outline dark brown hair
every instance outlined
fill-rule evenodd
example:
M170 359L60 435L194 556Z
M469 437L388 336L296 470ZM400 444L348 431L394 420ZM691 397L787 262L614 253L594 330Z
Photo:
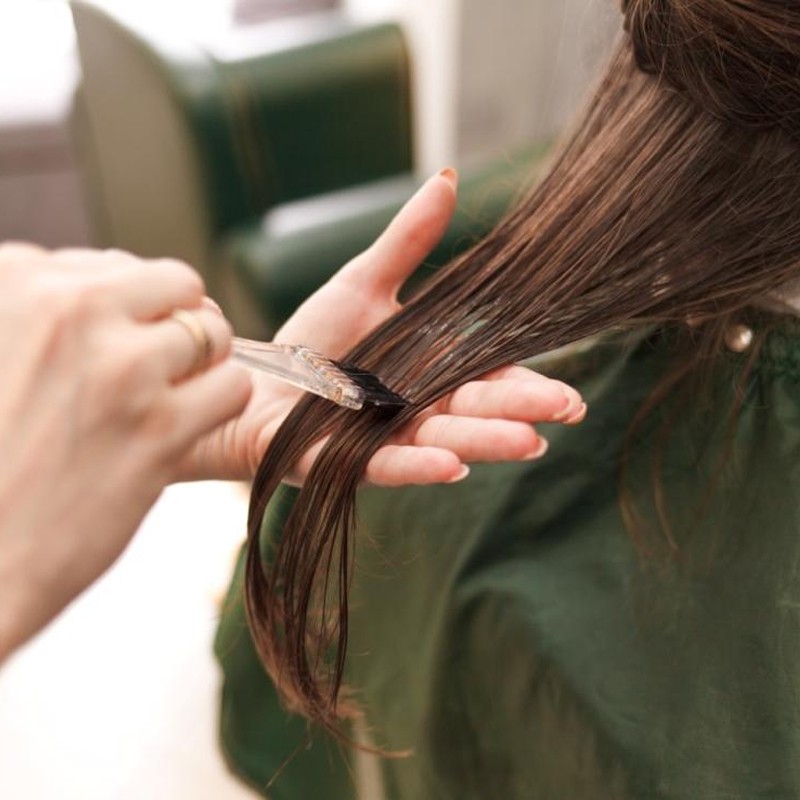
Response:
M795 0L625 0L626 33L594 96L545 177L523 203L470 252L436 275L405 307L346 356L379 376L414 404L397 414L373 409L354 415L313 397L301 401L278 432L259 469L252 493L245 598L254 641L287 706L331 728L354 707L340 696L347 642L348 590L352 568L357 486L371 456L384 441L418 412L458 386L502 366L609 329L698 318L720 321L795 276L800 247L800 7ZM279 541L260 544L260 530L266 503L299 456L325 433L331 436L291 511Z

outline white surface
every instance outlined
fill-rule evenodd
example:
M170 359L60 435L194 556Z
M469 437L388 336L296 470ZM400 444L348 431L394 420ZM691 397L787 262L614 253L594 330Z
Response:
M408 35L413 65L413 95L416 131L415 136L416 167L420 175L427 175L454 164L457 156L457 124L456 91L458 63L460 0L344 0L344 6L354 18L366 21L389 19L401 22Z
M463 162L483 160L557 136L570 122L597 79L600 65L606 61L613 41L621 28L620 4L606 0L492 0L461 0L460 61L456 101L459 134L458 155Z
M216 745L218 672L210 650L218 615L218 601L230 575L235 553L246 528L246 494L240 485L209 483L178 486L168 490L148 517L131 547L111 572L0 671L0 799L11 800L246 800L255 796L227 774Z
M345 7L360 20L389 19L400 20L407 32L414 63L414 96L417 130L416 150L419 174L426 175L444 166L486 162L516 148L548 138L562 129L587 93L614 33L620 28L619 3L602 0L384 0L345 0Z
M74 36L69 12L65 4L51 0L0 0L0 125L5 126L49 122L62 118L67 110L71 94L77 80L77 67L74 56Z
M0 0L0 126L58 122L66 115L78 77L78 68L75 53L75 35L67 0ZM177 32L186 36L199 35L228 26L232 18L232 0L93 0L100 5L119 11L152 17L162 30Z

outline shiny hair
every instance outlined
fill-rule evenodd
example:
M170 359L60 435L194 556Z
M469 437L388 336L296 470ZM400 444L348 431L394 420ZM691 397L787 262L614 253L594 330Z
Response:
M732 314L790 280L797 272L800 241L800 9L796 0L623 0L626 30L595 93L561 147L547 175L490 235L431 279L408 304L349 353L346 359L373 371L413 403L398 414L372 409L355 415L311 396L301 400L277 433L260 466L251 497L245 602L256 648L288 707L336 731L339 719L357 710L341 695L348 631L348 589L352 574L357 490L369 459L387 438L422 410L463 383L506 365L611 329L702 319L696 336L712 340ZM265 507L285 474L312 443L328 433L331 438L314 465L277 541L259 542Z

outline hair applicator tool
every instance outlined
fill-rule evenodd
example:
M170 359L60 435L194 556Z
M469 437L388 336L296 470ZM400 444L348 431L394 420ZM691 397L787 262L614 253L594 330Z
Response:
M268 343L234 337L232 347L232 353L235 359L244 365L259 370L287 383L327 399L341 406L354 410L360 410L366 406L401 407L408 405L408 401L388 388L373 374L352 365L332 360L306 347Z

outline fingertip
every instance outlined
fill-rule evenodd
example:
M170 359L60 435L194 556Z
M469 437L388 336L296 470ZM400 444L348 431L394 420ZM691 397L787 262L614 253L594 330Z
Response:
M564 421L564 424L569 425L577 425L583 422L587 416L588 410L587 403L583 402L580 407L575 413L574 415Z
M560 422L574 414L580 399L572 396L564 390L558 382L548 381L544 383L518 380L514 383L515 391L509 399L509 410L517 412L517 416L521 419L533 422L544 422L549 421Z
M151 262L156 268L164 271L169 270L174 274L181 277L187 287L192 293L194 297L193 299L196 305L201 305L206 294L206 286L205 281L198 271L186 262L176 258L165 257L156 259ZM135 261L139 261L135 257L131 257Z
M526 461L532 461L540 459L546 454L549 449L549 444L548 440L540 436L539 435L537 445L534 449L524 456L521 460Z
M449 222L457 204L458 186L458 174L454 168L448 167L436 173L425 180L407 205L412 205L428 217L435 230ZM434 242L442 235L441 231Z
M458 455L451 450L441 447L415 447L416 456L419 460L413 482L420 485L453 484L460 482L467 478L470 472L469 466L463 463Z
M447 167L439 172L437 176L447 182L451 189L455 192L457 191L459 178L457 170L452 167Z
M574 389L568 385L559 381L553 382L559 387L563 394L564 400L563 406L553 418L553 422L558 422L566 424L574 424L582 419L582 415L585 415L585 404L581 395Z
M221 316L224 316L222 309L217 302L208 296L204 296L202 300L202 306L208 310L212 311L216 313Z
M369 484L386 487L396 487L408 485L427 485L447 483L462 480L467 475L461 476L464 466L454 452L443 448L400 445L389 445L380 449L371 460L367 467L365 478Z
M444 482L448 484L453 484L461 482L465 480L469 476L471 471L469 466L465 464L461 464L457 472L451 477Z

